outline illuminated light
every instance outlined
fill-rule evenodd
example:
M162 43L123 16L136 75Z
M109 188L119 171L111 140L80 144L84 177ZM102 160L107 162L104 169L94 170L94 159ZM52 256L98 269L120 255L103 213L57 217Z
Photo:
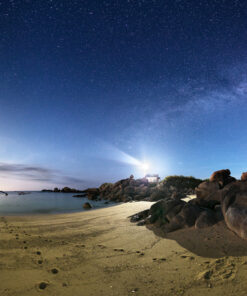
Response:
M141 163L141 165L140 166L143 171L147 171L149 168L149 164L147 163Z

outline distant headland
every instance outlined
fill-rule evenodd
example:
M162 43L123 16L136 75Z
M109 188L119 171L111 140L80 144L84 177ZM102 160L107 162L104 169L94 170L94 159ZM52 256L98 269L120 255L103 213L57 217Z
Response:
M65 187L61 189L60 189L56 187L52 190L53 189L44 189L40 191L43 192L55 192L59 193L57 192L68 193L80 193L84 192L82 190L78 190L73 188Z

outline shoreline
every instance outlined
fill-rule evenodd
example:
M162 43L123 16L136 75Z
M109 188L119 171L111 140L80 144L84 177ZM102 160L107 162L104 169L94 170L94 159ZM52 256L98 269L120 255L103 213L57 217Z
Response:
M244 295L247 288L247 265L246 242L238 238L231 232L220 225L204 230L200 230L200 238L194 229L187 229L168 234L165 238L144 226L137 226L129 221L129 216L150 207L151 202L135 202L133 203L117 204L116 206L85 212L61 214L50 214L0 217L0 254L1 258L0 267L0 294L4 296L35 295L82 295L86 296L109 295L156 295L160 296L169 295L183 295L187 296L196 295ZM203 246L207 255L207 244L209 248L208 256L200 256L196 253L197 247ZM214 245L217 250L222 250L222 255L213 258L210 254ZM234 239L231 244L226 241L229 235ZM238 251L235 255L234 248Z
M80 213L94 212L102 209L111 208L117 206L124 203L117 202L119 203L113 204L108 205L98 208L91 207L93 208L86 210L77 210L69 212L63 212L39 213L36 214L31 212L29 213L1 213L0 211L0 218L9 217L24 217L22 218L29 217L33 217L33 218L41 216L42 217L46 218L45 216L49 217L50 216L65 215L82 214ZM138 201L133 201L136 202ZM154 202L149 202L152 203Z

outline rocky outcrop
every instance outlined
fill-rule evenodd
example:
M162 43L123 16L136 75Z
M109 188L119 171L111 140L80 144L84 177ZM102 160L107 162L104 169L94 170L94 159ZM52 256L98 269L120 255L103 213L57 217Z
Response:
M186 203L179 199L174 199L171 196L152 205L150 209L143 212L138 213L131 217L131 222L138 222L139 225L153 225L161 229L165 232L175 231L175 230L192 226L198 229L209 227L224 219L228 228L233 231L242 238L247 239L247 182L245 179L245 174L242 175L241 181L238 181L234 178L230 176L230 170L221 170L213 173L209 180L200 184L196 189L196 198Z
M185 228L193 226L203 210L199 207L197 205L189 204L181 200L175 200L170 198L165 200L161 200L151 206L150 210L143 212L138 213L131 217L131 222L143 222L140 224L155 224L156 227L162 228L163 231L166 232L174 231L181 228Z
M61 189L60 192L67 193L81 193L82 191L75 189L73 188L65 187ZM55 187L54 192L59 192L59 190L60 189L56 188Z
M139 201L137 200L157 201L163 199L171 198L175 200L179 200L182 198L186 197L187 194L193 194L196 186L202 182L202 180L191 177L177 176L170 176L166 178L162 181L158 183L149 183L146 178L138 179L134 179L133 175L131 175L130 178L120 180L115 183L106 183L102 184L99 188L90 188L82 192L90 199L103 199L111 201L120 202Z
M100 193L98 188L91 188L89 189L85 192L82 193L86 193L88 199L91 200L97 200L99 196L99 192Z
M5 194L3 195L8 196L8 193L1 191L0 192L0 193Z

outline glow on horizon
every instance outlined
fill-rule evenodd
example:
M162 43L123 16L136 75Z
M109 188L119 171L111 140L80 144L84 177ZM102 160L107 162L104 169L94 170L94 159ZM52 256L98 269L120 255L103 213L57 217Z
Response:
M50 188L56 187L55 184L50 184L48 185L44 183L43 188L40 181L26 180L20 180L13 178L0 178L0 190L5 191L27 191L25 190L32 191L40 191L40 190L45 188L46 187L52 187Z
M167 175L170 166L169 163L168 153L166 154L166 158L157 151L153 150L152 147L141 149L137 147L135 153L140 155L134 157L134 156L121 150L110 144L104 142L103 146L101 142L101 150L93 151L91 158L95 160L93 165L92 170L85 169L80 171L75 178L75 174L72 170L68 171L63 168L56 167L54 168L49 168L47 164L41 165L34 162L30 164L24 164L9 162L0 162L0 190L7 191L24 191L28 190L33 191L38 191L44 189L62 188L66 186L82 190L91 187L97 187L106 182L116 182L133 174L136 179L142 178L148 173L152 174ZM116 168L115 169L106 173L103 176L101 171L97 170L98 160L101 165L102 170L112 165ZM102 167L101 158L104 162Z

